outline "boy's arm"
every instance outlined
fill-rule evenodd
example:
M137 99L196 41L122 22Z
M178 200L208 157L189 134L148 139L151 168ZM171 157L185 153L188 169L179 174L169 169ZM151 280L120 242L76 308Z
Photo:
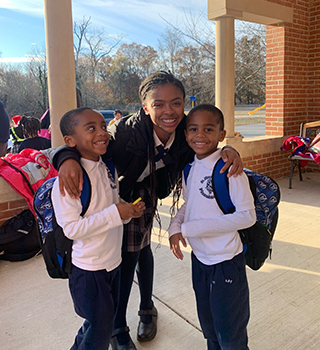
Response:
M184 203L180 208L175 216L172 220L168 229L169 237L169 238L173 235L177 233L181 232L181 225L183 224L184 220L185 213L186 207L186 203Z
M211 237L215 235L219 235L224 233L228 233L249 227L253 225L256 221L255 209L251 209L245 211L239 212L235 212L231 214L227 214L215 217L211 219L207 219L193 220L182 224L181 231L183 236L187 238L204 237Z
M97 213L84 217L80 216L82 209L80 200L71 198L68 194L63 197L59 191L59 186L54 185L52 191L52 200L57 222L62 227L65 234L69 239L80 239L88 235L95 236L102 234L106 234L107 231L116 227L123 225L117 206L113 204Z
M170 248L173 253L177 258L182 260L183 258L183 254L180 247L180 241L185 248L187 244L181 232L181 226L184 220L185 213L186 207L186 203L184 203L177 213L175 217L173 219L168 230L169 235L170 247Z

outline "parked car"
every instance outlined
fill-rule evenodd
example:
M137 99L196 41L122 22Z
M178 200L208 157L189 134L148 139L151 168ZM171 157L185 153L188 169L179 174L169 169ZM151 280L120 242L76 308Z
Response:
M114 110L99 110L99 111L104 117L107 124L108 125L111 120L114 119Z

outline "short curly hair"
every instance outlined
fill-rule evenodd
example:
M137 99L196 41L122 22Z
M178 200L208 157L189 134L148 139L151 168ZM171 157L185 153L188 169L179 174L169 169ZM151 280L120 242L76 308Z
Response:
M85 111L88 110L92 110L91 108L87 107L82 107L74 109L73 109L65 113L62 117L60 121L60 129L63 136L73 135L75 133L75 129L78 124L78 119L77 117Z
M210 113L214 116L217 117L217 122L220 126L220 130L224 130L224 116L221 110L212 104L201 104L197 106L190 110L187 116L186 122L187 124L189 119L195 112L200 111L206 111Z

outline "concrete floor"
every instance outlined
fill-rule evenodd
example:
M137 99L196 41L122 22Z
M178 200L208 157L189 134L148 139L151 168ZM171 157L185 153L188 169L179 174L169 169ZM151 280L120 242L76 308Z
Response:
M320 174L303 174L303 181L299 182L296 174L293 180L293 189L288 190L288 177L279 181L282 192L282 200L280 204L280 218L274 241L272 259L268 261L260 271L247 270L251 293L251 317L249 325L249 345L251 350L303 350L320 349L320 236L319 232L320 220ZM74 312L68 290L67 281L50 279L47 275L41 256L23 262L13 263L0 261L0 350L68 350L72 344L74 336L82 321ZM153 244L155 260L155 274L154 299L159 312L158 335L151 343L140 343L135 340L136 329L138 321L137 315L139 298L137 285L134 284L128 309L128 322L138 350L146 349L167 350L206 350L206 345L200 331L195 309L195 301L190 279L190 250L185 251L185 260L179 261L174 258L167 245L167 237L162 237L159 245L159 237L155 235ZM168 221L168 207L171 201L167 198L160 207L165 229Z

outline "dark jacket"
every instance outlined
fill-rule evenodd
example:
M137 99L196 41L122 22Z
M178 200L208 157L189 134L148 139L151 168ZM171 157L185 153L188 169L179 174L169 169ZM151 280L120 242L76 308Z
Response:
M144 111L141 107L141 110L132 116L122 118L111 127L111 141L106 154L114 163L117 169L120 180L120 193L121 197L127 200L137 180L148 164L148 158L154 162L154 150L153 125L149 116L145 115ZM185 141L184 128L185 130L185 117L177 128L174 141L168 153L170 154L174 161L173 163L157 170L156 173L156 180L157 184L155 189L157 197L161 199L167 197L174 187L178 178L187 162L193 161L194 153ZM151 182L148 176L143 182Z
M9 131L10 127L10 123L8 114L1 100L0 103L0 142L5 143L7 142L10 136Z
M148 163L148 159L154 159L154 149L153 126L149 116L145 115L143 108L133 115L122 118L112 125L110 129L111 139L106 154L101 157L104 159L111 159L114 163L118 173L120 188L120 196L127 201L137 198L132 198L132 193L139 177L145 169ZM184 134L185 124L185 117L176 129L175 139L169 151L174 163L161 168L156 171L156 186L155 190L157 198L161 199L166 197L170 194L182 172L184 166L194 158L194 152L186 143ZM61 163L68 158L72 158L79 160L80 156L77 151L66 146L61 146L54 155L53 162L54 166L57 170ZM147 188L150 181L150 175L143 181Z
M38 151L46 149L51 148L51 142L49 139L41 137L42 136L38 136L33 138L28 138L23 141L22 142L19 147L19 152L20 152L24 149L30 148L31 149L40 150Z

